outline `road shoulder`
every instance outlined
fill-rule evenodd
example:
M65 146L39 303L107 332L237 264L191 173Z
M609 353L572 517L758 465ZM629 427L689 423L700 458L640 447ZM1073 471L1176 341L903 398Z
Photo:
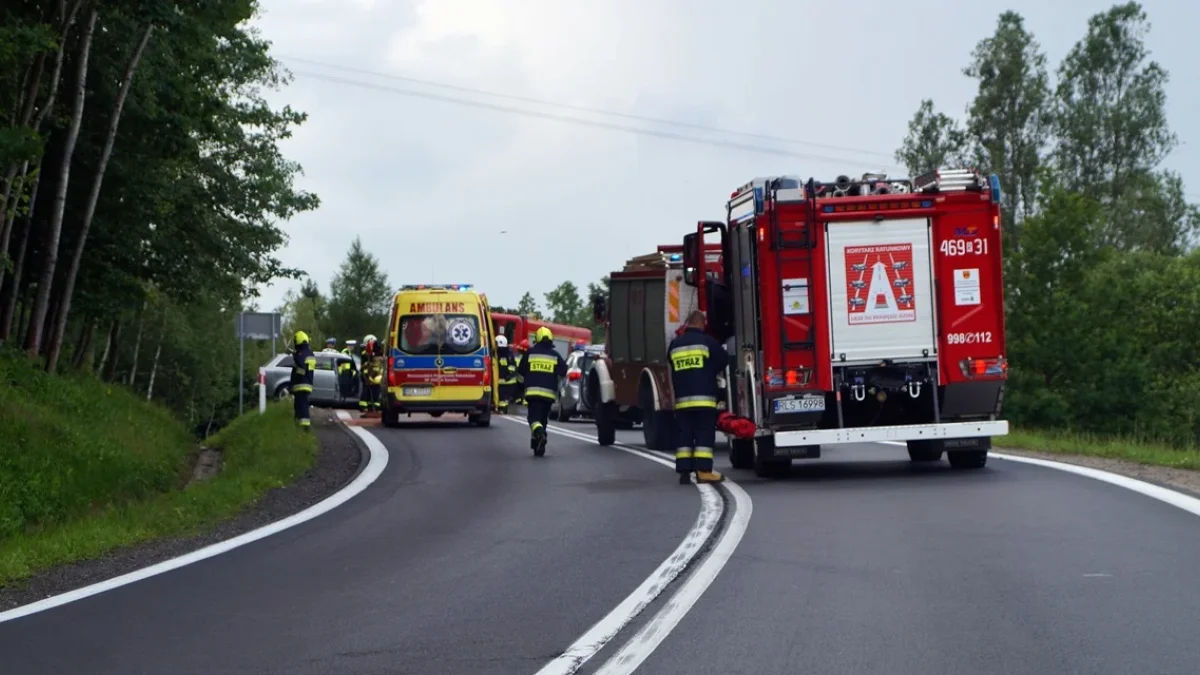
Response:
M364 465L364 451L348 430L339 423L332 411L314 410L314 431L317 435L319 450L312 468L291 484L272 490L233 519L224 522L197 536L162 539L120 549L99 558L52 568L20 582L0 589L0 612L131 572L188 553L253 530L301 511L333 494L354 479Z
M1117 474L1181 492L1190 496L1200 498L1200 472L1187 469L1180 469L1116 459L998 447L993 450L998 454L1005 454L1081 466Z

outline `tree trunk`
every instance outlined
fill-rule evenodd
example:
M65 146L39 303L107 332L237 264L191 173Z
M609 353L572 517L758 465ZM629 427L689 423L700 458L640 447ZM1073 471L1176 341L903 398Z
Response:
M20 112L15 122L15 127L28 127L32 119L38 90L44 70L45 62L45 52L40 52L29 67L25 90L22 96L18 101ZM0 206L7 207L10 198L13 194L12 187L20 165L20 161L15 161L7 167L3 178L0 182ZM8 218L0 219L0 255L6 254L9 235L7 227L10 226ZM18 188L12 209L16 208L20 193Z
M92 358L94 354L93 344L96 324L96 320L90 316L85 319L84 327L81 332L80 339L75 349L72 365L73 369L78 370L83 370L85 365L90 369Z
M127 386L132 387L135 381L139 360L141 343L144 331L145 317L149 301L145 299L141 308L138 314L134 348L131 369L126 380Z
M113 322L109 335L110 348L105 367L102 372L102 376L105 381L112 382L116 376L117 364L119 360L120 348L121 321L118 319Z
M138 65L156 25L150 22L143 33L140 41L126 66L99 161L85 208L85 212L71 262L68 268L62 296L62 307L52 334L46 364L46 371L53 374L57 367L78 273L89 232L97 206L108 162L111 156L124 106Z
M0 315L0 340L7 341L10 337L16 312L17 304L24 290L21 285L23 280L24 263L27 253L28 244L33 227L33 218L39 189L41 182L41 160L39 160L36 177L31 192L30 207L26 215L22 220L24 225L19 238L11 279Z
M53 109L59 87L64 62L67 39L84 0L75 0L68 10L65 0L59 0L58 5L59 39L47 100L38 111L36 120L33 120L32 128L36 131L40 130L49 113ZM19 126L29 126L36 104L37 89L44 71L44 52L38 58L36 77L32 78L24 102L25 106ZM0 204L5 204L10 196L11 182L16 173L17 163L9 166L4 182L3 195ZM0 226L0 257L7 253L10 240L10 231L4 231ZM27 160L20 172L24 175L28 165ZM11 222L6 226L11 229Z
M43 340L42 326L46 317L56 268L72 160L81 125L86 95L86 84L88 64L93 36L98 17L98 10L93 6L89 13L88 21L82 37L76 83L75 101L73 105L72 116L64 146L53 210L49 224L49 230L43 264L30 324L31 329L25 340L25 348L33 357L39 353Z
M25 188L28 166L28 160L21 166L20 176L16 181L16 189L12 191L14 193L13 204L2 213L0 219L0 260L8 253L12 231L19 210L20 196ZM4 285L0 283L0 289Z
M151 401L156 377L157 369L159 364L164 342L166 338L166 321L164 320L163 325L153 359L152 366L149 375L146 397L147 402Z
M97 373L103 373L105 370L114 346L114 338L113 334L115 325L118 323L115 319L106 331L105 344L100 361L96 370Z

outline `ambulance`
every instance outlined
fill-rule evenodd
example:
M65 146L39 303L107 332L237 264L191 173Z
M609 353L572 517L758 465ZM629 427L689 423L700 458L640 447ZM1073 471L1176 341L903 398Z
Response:
M470 424L483 427L490 426L492 412L498 405L498 367L495 361L494 329L487 297L465 284L437 285L404 285L394 296L390 313L386 341L387 365L387 391L383 398L383 424L388 427L398 427L401 417L419 413L440 417L446 413L463 414Z

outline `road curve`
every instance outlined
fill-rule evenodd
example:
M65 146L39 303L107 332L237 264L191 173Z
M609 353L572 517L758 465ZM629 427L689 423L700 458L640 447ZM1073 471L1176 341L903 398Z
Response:
M1051 469L995 459L981 472L911 465L902 446L854 445L810 463L795 463L789 477L778 481L756 479L751 472L727 471L753 499L753 516L742 541L714 585L637 672L658 675L728 675L742 673L928 675L1113 674L1144 673L1192 675L1200 671L1200 518L1177 508L1107 483ZM619 441L639 445L640 434L622 432ZM728 459L721 457L717 467L728 470Z
M696 489L675 485L670 471L650 461L561 436L552 436L547 458L533 459L523 427L500 420L486 430L449 420L374 432L391 455L382 477L350 502L309 522L213 558L37 614L0 624L0 657L3 673L223 674L378 673L533 674L623 600L671 554L696 521L701 502Z

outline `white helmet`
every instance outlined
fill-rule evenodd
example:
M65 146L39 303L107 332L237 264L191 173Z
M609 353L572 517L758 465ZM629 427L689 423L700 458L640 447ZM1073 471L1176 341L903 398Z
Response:
M496 344L498 348L503 348L508 346L507 338L503 335L496 336Z

